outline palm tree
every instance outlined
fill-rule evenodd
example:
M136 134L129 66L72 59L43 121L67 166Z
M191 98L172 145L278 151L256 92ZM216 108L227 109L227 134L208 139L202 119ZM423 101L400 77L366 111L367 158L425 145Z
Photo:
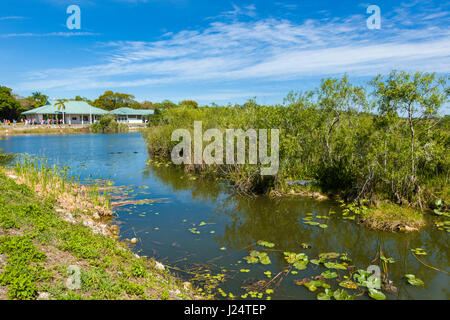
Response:
M43 94L40 92L32 92L32 94L31 96L36 103L37 108L38 107L42 106L46 104L48 99L48 96Z
M55 104L58 110L62 110L63 125L64 123L65 125L65 119L64 115L65 107L65 102L69 101L66 99L58 99Z

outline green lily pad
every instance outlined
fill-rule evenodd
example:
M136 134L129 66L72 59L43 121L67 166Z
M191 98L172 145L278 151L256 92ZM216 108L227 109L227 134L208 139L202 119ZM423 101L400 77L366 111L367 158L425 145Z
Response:
M276 245L273 243L261 240L257 241L257 243L258 245L270 248L274 247Z
M411 249L412 252L418 255L427 255L427 253L424 249L420 248L414 248L416 249Z
M386 297L382 292L378 290L373 288L369 288L369 293L368 293L370 297L376 300L385 300L386 298Z
M342 289L338 289L333 293L333 297L337 300L352 300L355 298L352 295L348 294L348 292L346 290Z
M340 255L339 253L333 252L329 252L327 253L323 253L319 254L320 259L321 258L328 259L334 259L339 257Z
M349 289L357 289L358 287L358 286L355 282L348 280L344 281L341 281L339 284L339 286Z
M332 279L337 277L337 273L335 272L333 272L329 270L325 271L320 274L326 279Z
M415 275L411 274L405 274L405 276L407 279L408 283L409 283L414 286L420 286L424 285L424 282L420 279L415 277Z

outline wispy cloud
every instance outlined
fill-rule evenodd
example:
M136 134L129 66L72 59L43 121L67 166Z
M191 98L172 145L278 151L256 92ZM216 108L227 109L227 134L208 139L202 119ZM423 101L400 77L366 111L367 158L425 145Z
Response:
M98 33L86 32L52 32L50 33L16 33L4 34L0 34L0 38L24 37L63 37L82 36L97 36L102 35Z
M20 16L7 16L3 17L0 17L0 21L3 20L20 20L27 19L26 17Z
M220 83L224 81L282 81L346 73L356 76L368 76L396 69L431 71L446 73L450 72L448 61L450 53L450 32L447 21L447 10L429 9L413 15L405 5L394 12L383 15L382 30L367 30L364 15L356 15L340 18L311 19L298 23L289 20L272 18L256 19L256 9L252 6L243 9L236 6L225 14L236 16L255 12L253 19L243 21L238 18L212 22L208 27L201 30L188 30L166 34L158 41L122 41L103 43L99 49L104 57L104 63L73 68L45 70L33 73L17 87L24 90L41 89L85 89L148 86L172 83L197 82ZM413 28L408 24L408 20L417 21Z

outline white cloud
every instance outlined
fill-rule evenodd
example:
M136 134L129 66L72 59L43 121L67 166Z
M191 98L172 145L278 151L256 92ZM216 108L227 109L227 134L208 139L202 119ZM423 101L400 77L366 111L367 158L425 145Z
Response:
M163 84L192 82L205 83L228 81L275 81L301 79L313 76L325 76L345 73L358 76L369 76L394 69L416 70L446 73L450 72L448 61L450 53L450 32L447 27L445 11L428 10L407 18L418 22L414 30L405 22L406 16L411 13L408 7L400 7L397 11L384 17L381 30L367 30L364 15L354 15L343 18L326 18L319 21L311 19L298 23L283 19L254 19L243 21L236 19L212 22L204 30L186 30L175 33L167 33L158 41L122 41L103 43L100 47L104 56L104 63L73 68L45 70L33 73L17 87L23 90L45 90L54 88L67 89L85 89L148 86ZM234 10L226 13L237 16L243 12L255 12L255 8L250 6L243 9L234 5ZM433 14L433 19L424 19Z

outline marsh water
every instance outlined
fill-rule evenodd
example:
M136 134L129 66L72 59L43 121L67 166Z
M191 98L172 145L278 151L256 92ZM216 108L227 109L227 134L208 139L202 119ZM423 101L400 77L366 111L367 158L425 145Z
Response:
M388 299L450 299L448 268L449 262L448 232L436 229L430 218L423 231L407 234L382 232L369 230L359 225L355 221L343 218L339 204L332 201L319 201L298 197L270 198L266 196L246 197L234 194L232 189L222 182L200 180L181 171L164 165L146 164L149 158L145 142L139 133L109 135L93 134L46 136L12 136L0 141L0 148L7 152L23 153L46 158L49 164L68 167L72 175L84 181L109 180L116 186L122 186L120 193L135 200L154 199L158 201L145 204L131 204L116 208L116 217L113 222L120 226L121 239L136 237L140 240L133 248L136 253L151 257L179 270L171 270L184 279L190 280L197 274L210 274L209 280L219 274L224 276L213 291L218 298L234 296L239 298L248 291L258 287L263 292L262 299L314 299L323 288L311 293L305 286L296 285L294 280L313 277L327 270L323 265L317 266L310 263L305 270L278 274L288 266L283 252L306 253L311 260L324 252L347 253L356 269L366 269L370 265L381 265L381 261L377 258L381 249L384 256L393 258L396 262L388 264L389 278L397 289L397 293L384 292ZM252 249L268 253L271 264L250 264L244 259ZM413 274L425 282L423 286L412 286L404 279L404 274ZM359 296L359 290L346 290L358 299L370 299L366 293ZM427 254L418 256L422 263L410 251L415 248L423 248ZM320 222L324 227L305 224L307 216ZM263 247L257 243L260 239L275 244L272 248ZM339 288L336 279L327 280L333 290ZM340 281L348 272L336 269ZM194 283L205 284L204 280Z

